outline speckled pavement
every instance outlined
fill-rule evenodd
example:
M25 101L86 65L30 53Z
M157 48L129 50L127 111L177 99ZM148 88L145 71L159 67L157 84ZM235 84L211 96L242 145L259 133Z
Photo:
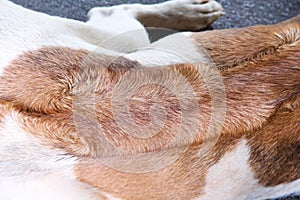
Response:
M287 19L300 13L300 0L218 0L224 7L226 14L211 26L215 29L219 29L235 27L242 27L259 24L273 24ZM30 9L47 13L53 15L85 21L86 19L86 14L92 7L101 6L108 6L127 3L140 3L149 4L163 2L163 0L143 0L139 1L135 0L110 0L112 1L104 0L11 0ZM300 199L300 196L296 197L287 197L280 200L293 200Z
M234 27L242 27L257 24L269 24L276 23L294 16L300 12L300 0L218 0L224 7L226 15L213 24L213 28L218 29ZM12 0L15 2L28 8L50 14L79 20L86 20L86 14L91 7L100 6L107 6L125 3L146 3L144 4L163 2L163 0L143 0L139 1L135 0L110 0L112 1L104 0Z

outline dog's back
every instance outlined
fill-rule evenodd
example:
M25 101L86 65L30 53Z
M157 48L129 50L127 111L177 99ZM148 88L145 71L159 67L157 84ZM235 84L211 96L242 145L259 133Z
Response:
M23 41L16 35L16 43L7 39L0 42L2 50L11 41L17 47L9 46L6 55L12 55L1 62L0 95L0 199L113 199L258 199L279 197L300 192L300 111L300 22L298 17L277 25L224 30L184 35L189 43L182 43L173 47L175 51L186 45L194 45L196 49L188 49L193 55L202 55L201 59L174 64L156 67L145 66L143 58L158 54L143 54L139 60L133 60L130 53L121 57L116 53L98 51L92 52L92 46L67 28L88 28L79 22L60 23L60 19L50 17L49 23L58 20L57 30L61 31L54 37L47 31L47 37L41 37L47 27L33 27L34 36L28 36L28 41ZM163 46L157 50L161 56L171 60L170 51L162 51ZM166 38L167 44L182 41ZM42 22L50 16L40 15ZM65 37L66 46L60 36L67 33ZM0 30L0 37L4 38L5 32ZM3 30L11 30L8 24Z

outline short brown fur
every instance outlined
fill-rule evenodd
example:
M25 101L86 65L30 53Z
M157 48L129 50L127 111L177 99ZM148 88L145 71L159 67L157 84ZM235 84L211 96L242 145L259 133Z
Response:
M63 149L81 158L81 162L76 168L76 173L79 180L100 190L125 199L182 199L199 197L203 192L207 170L213 165L227 152L232 151L240 139L246 138L250 151L249 163L262 186L274 186L300 179L299 153L300 139L299 135L300 63L300 26L298 21L295 19L278 25L226 30L195 34L194 38L202 48L206 49L220 70L226 90L227 111L224 126L220 135L204 140L210 120L211 100L204 82L196 71L196 67L190 64L175 65L163 68L144 68L137 63L120 58L116 60L98 55L93 55L88 62L82 62L89 55L87 51L50 47L26 53L9 65L0 79L0 97L2 105L8 105L6 109L17 111L23 126L26 130L49 144ZM158 103L166 108L166 122L159 133L146 139L132 137L119 128L112 111L112 92L123 76L128 75L133 84L139 83L140 76L145 79L158 77L161 82L176 81L170 72L175 72L184 76L194 88L196 99L200 106L197 111L192 103L185 108L188 113L200 112L198 132L191 138L183 135L179 142L168 147L167 142L178 132L182 110L177 99L170 90L150 84L136 91L136 99L132 99L129 105L131 113L139 125L149 125L149 110L151 105ZM179 149L186 146L190 146L177 161L159 171L138 174L134 173L124 173L104 166L100 161L102 156L126 156L132 154L156 152L168 149ZM110 147L101 146L107 137L115 145L123 148L125 154L110 154ZM199 158L198 151L211 143L215 145ZM78 130L75 117L80 119L82 130ZM192 99L188 95L182 101L189 103ZM104 135L98 136L99 123ZM117 103L119 109L124 105L122 101ZM175 87L180 88L180 81ZM159 111L156 117L161 118ZM79 105L73 102L84 103ZM187 133L190 127L186 126ZM135 100L139 98L144 101Z

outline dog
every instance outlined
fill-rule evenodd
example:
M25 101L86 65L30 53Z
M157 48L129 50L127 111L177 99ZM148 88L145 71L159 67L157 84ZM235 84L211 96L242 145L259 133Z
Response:
M265 199L282 197L300 193L300 16L275 25L197 32L191 32L207 26L224 14L221 4L211 0L177 0L151 5L132 4L109 7L93 8L89 13L89 19L86 23L52 16L28 10L6 0L0 0L0 110L0 200L107 199L173 199ZM145 27L154 27L181 31L151 43Z

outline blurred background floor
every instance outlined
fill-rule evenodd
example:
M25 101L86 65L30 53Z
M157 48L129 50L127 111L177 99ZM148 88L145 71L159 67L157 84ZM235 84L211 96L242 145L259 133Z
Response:
M219 29L237 27L243 27L258 24L273 24L287 19L300 13L300 0L216 0L223 5L226 15L221 18L212 25L212 28ZM163 0L110 0L112 1L104 0L12 0L12 1L30 9L58 16L74 19L85 21L87 12L92 8L98 6L109 6L118 4L133 3L140 3L149 4L163 2ZM283 200L293 200L300 199L300 196L296 197L287 197Z
M273 24L294 16L300 12L300 0L216 0L223 5L226 15L213 24L213 29L218 29L234 27L242 27L257 24ZM163 2L163 0L110 0L112 1L106 0L12 0L15 2L28 8L54 15L85 21L87 12L93 7L100 6L107 6L128 3L143 3L147 4L154 3Z

